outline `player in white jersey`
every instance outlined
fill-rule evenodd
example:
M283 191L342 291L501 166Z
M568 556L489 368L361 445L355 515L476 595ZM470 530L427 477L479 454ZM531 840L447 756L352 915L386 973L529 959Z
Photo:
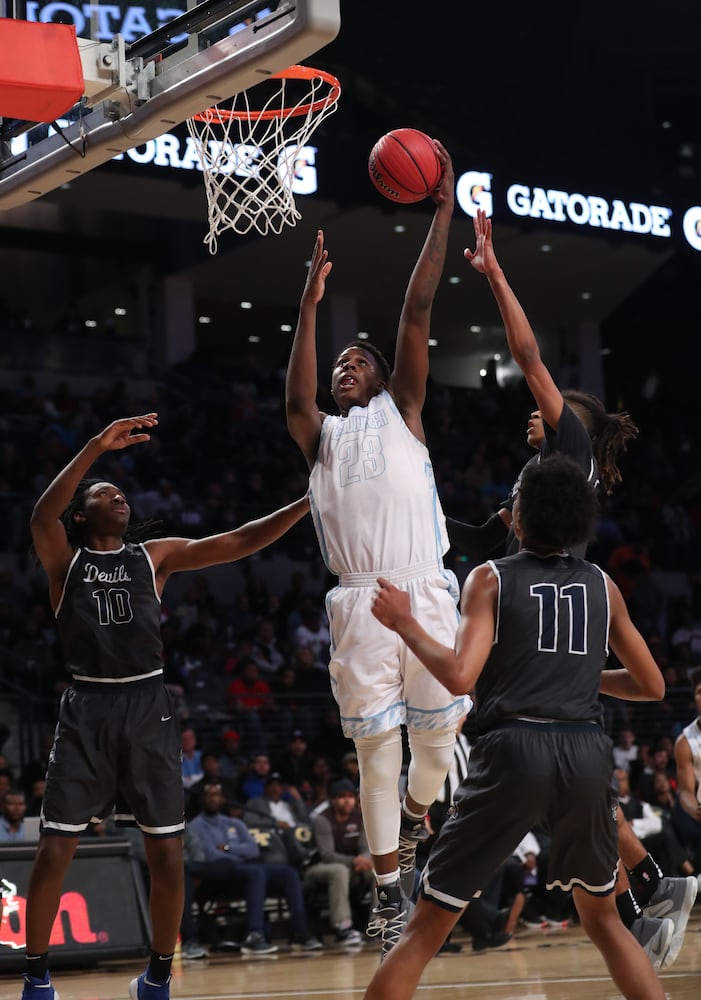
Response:
M674 748L679 795L679 801L673 813L675 826L683 839L693 848L698 871L698 865L701 860L701 668L696 668L689 674L698 716L690 724L686 726L676 740Z
M444 171L442 183L433 196L436 208L429 232L411 277L400 316L393 372L378 349L361 340L343 349L333 367L331 392L341 415L322 413L317 405L316 313L332 266L319 231L301 302L298 323L287 373L286 402L288 429L301 448L310 469L310 502L321 550L328 567L340 580L326 597L331 634L330 678L345 734L354 739L358 756L363 817L376 875L378 902L367 932L382 935L383 957L396 942L408 915L407 895L413 885L417 841L428 835L423 819L442 786L452 759L457 721L470 707L469 697L453 697L430 674L404 644L384 629L370 613L376 577L383 574L409 593L415 614L439 641L452 645L457 625L457 580L442 564L448 545L444 516L438 499L421 417L426 391L431 307L442 272L454 202L454 176L449 154L436 142ZM398 788L402 759L400 724L407 724L411 755L407 793L400 807Z

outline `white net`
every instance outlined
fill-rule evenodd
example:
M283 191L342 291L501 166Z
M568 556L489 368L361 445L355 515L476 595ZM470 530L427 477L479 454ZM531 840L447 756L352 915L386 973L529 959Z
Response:
M232 98L227 108L212 107L186 122L196 147L203 172L208 208L209 231L204 241L213 255L217 252L218 238L227 228L244 235L254 228L262 235L279 234L285 225L295 226L301 215L295 204L295 194L305 190L305 170L315 151L306 148L310 137L323 120L336 110L340 87L336 78L323 71L296 65L268 80L274 92L263 103L260 98L261 85L249 92L243 91Z

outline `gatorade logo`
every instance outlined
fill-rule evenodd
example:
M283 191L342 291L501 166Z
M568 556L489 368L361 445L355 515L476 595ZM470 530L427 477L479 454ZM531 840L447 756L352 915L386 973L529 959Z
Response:
M52 930L49 943L50 947L72 944L93 944L98 941L98 934L91 929L88 908L85 898L79 892L66 892L61 896L58 912ZM0 924L0 945L17 950L25 948L26 934L26 899L17 894L16 887L8 882L9 891L4 895L2 917ZM102 932L99 938L103 942L106 937Z

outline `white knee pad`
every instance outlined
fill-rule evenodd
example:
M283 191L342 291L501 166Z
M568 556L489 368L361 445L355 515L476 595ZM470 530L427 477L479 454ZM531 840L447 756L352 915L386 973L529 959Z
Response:
M408 793L414 801L428 807L434 802L442 787L453 759L456 730L428 730L410 729L408 734L411 753L411 759L408 772Z
M388 854L397 849L400 820L399 782L402 762L402 745L399 727L372 737L360 737L355 740L360 776L360 797L364 826L370 851L374 855Z

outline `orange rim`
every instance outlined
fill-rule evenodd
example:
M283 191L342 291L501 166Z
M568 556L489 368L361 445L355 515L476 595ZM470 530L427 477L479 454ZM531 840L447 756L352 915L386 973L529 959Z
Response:
M292 108L269 109L258 112L251 110L230 110L213 107L192 116L193 119L204 123L215 122L223 123L233 120L246 120L267 121L287 115L297 117L318 112L337 100L341 91L340 83L336 77L326 71L301 65L294 65L267 78L269 79L287 79L310 80L319 78L326 82L331 89L325 98Z

